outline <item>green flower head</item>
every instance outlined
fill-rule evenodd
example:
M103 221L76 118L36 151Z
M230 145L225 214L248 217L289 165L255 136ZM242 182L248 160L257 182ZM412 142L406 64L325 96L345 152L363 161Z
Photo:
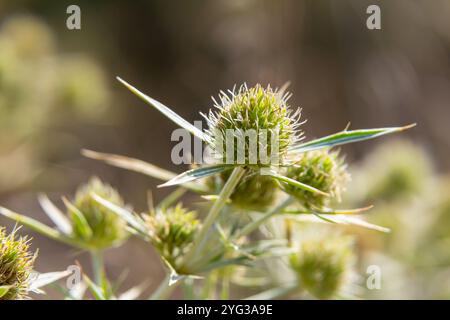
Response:
M108 201L118 206L123 207L124 203L118 192L109 185L101 182L98 178L94 177L85 185L79 188L76 194L72 205L68 205L68 214L72 221L73 231L72 236L80 242L93 249L101 249L117 245L123 242L128 235L126 228L126 223L113 212L93 199L91 194L95 194Z
M269 176L264 175L260 175L256 172L250 172L244 176L232 194L230 198L233 205L239 208L250 210L263 211L275 203L278 187L276 181ZM214 192L218 192L221 190L231 174L231 170L227 170L219 175L208 178L207 183L208 187Z
M300 140L302 133L298 130L300 114L300 109L293 113L286 101L291 95L280 91L274 90L269 86L265 89L259 84L249 89L244 83L238 90L229 91L229 95L222 91L219 96L220 102L214 100L217 111L210 111L209 116L205 116L209 126L207 133L212 137L211 146L215 155L223 163L229 164L252 165L256 167L267 166L271 164L273 160L282 161L288 151L288 147Z
M351 238L342 236L332 236L332 237L316 239L309 239L302 242L298 253L291 256L290 261L291 267L297 274L300 287L305 289L314 296L320 299L325 299L332 298L345 285L348 278L348 274L353 262L354 257L351 248Z
M33 265L35 259L37 254L31 253L29 249L29 239L21 237L17 238L14 230L10 235L7 235L4 228L0 228L0 300L10 300L23 299L27 297Z
M173 207L163 208L153 211L143 216L148 228L150 240L153 245L165 260L172 266L176 268L180 260L187 251L201 225L194 211L189 211L180 204Z
M343 159L338 153L324 149L302 153L300 157L292 166L288 167L286 175L290 178L313 187L326 193L329 196L322 194L309 192L288 184L283 184L284 191L293 196L306 208L322 208L327 206L333 198L340 201L341 194L350 178Z
M386 201L401 200L419 194L425 190L432 174L432 167L431 162L425 150L419 146L407 141L395 140L384 144L375 149L366 159L360 171L362 172L357 172L356 177L360 185L359 188L366 191L366 198L370 201Z

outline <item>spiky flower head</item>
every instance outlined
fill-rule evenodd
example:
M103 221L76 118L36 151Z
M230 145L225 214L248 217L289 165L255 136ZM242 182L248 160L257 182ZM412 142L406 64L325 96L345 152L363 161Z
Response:
M35 259L37 254L31 253L29 249L29 239L22 237L16 238L16 229L11 234L7 235L4 228L0 228L0 287L7 291L0 298L0 300L10 300L23 299L27 297L33 265Z
M328 299L333 297L346 284L350 270L354 261L354 256L351 249L351 238L343 236L332 236L324 238L313 238L305 240L301 243L298 253L290 256L290 266L296 272L300 287L305 289L314 296L320 299Z
M164 259L172 266L176 268L180 260L187 251L201 225L199 220L196 217L196 212L187 210L180 203L173 207L163 208L151 211L143 216L149 230L150 241Z
M337 151L332 151L325 149L302 153L297 161L293 165L288 167L286 175L290 178L313 187L328 194L328 196L323 194L306 191L288 184L283 184L284 191L293 196L306 208L322 208L327 206L333 198L340 202L341 194L350 178L344 160Z
M232 194L230 200L234 206L244 209L249 210L263 211L275 203L278 186L274 179L266 175L260 175L255 172L250 172L244 176ZM221 190L231 174L231 170L228 170L219 175L210 177L207 181L207 185L212 191L217 192Z
M287 103L290 94L275 90L268 86L264 88L260 85L249 88L244 84L237 91L233 89L229 94L222 91L219 96L219 102L214 101L217 111L210 110L209 116L205 116L209 127L207 131L212 138L211 146L217 158L223 163L245 165L252 165L256 167L267 166L276 161L282 161L289 147L300 139L302 134L298 129L299 125L300 110L293 112Z
M108 201L123 208L124 202L118 192L109 185L94 176L87 184L80 187L76 193L73 205L68 207L68 213L72 220L73 230L73 236L81 242L93 249L102 249L120 244L125 240L128 235L126 228L126 223L113 212L93 199L92 195L95 194Z

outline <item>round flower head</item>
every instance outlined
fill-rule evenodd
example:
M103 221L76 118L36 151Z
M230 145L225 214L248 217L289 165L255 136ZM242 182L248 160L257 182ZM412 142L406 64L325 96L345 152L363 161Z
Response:
M195 236L200 227L200 222L196 217L196 213L183 208L180 203L174 207L162 208L143 216L150 232L149 236L151 242L165 260L176 269L179 261L187 251Z
M263 211L272 205L276 199L276 194L278 189L275 180L268 176L257 174L254 172L244 176L230 197L232 204L240 208L250 210ZM214 176L208 179L207 182L208 186L215 191L219 191L221 190L231 174L231 170L227 170L218 176Z
M380 146L376 149L368 156L360 170L355 174L357 189L365 191L367 200L372 201L376 200L381 201L403 200L407 197L418 195L425 190L430 182L432 169L431 162L425 150L419 146L407 141L398 140L394 140Z
M318 189L326 193L327 195L306 191L287 184L283 184L284 191L293 196L306 208L321 208L326 207L333 198L340 201L340 197L343 190L350 177L347 171L343 158L339 156L338 152L334 152L324 149L304 153L300 155L300 159L295 162L292 166L288 167L286 175L290 178Z
M5 228L0 228L0 287L8 288L6 292L0 298L0 300L11 300L22 299L27 297L32 269L36 254L32 254L29 250L29 239L20 237L21 238L16 239L14 230L10 235L6 235Z
M73 223L73 236L81 242L94 249L101 249L117 245L126 239L128 234L126 230L126 223L112 211L97 202L92 197L93 193L108 201L123 208L124 202L116 190L109 185L103 183L97 178L92 178L89 183L81 187L76 193L73 205L68 207L69 214Z
M287 152L289 146L301 139L301 133L297 130L299 126L300 109L293 113L287 103L290 95L273 89L269 86L265 88L258 84L250 89L244 84L236 91L230 91L228 96L224 91L219 95L220 103L214 100L217 111L210 111L207 121L209 127L207 131L212 138L211 145L216 157L223 163L229 164L250 165L257 167L268 166L276 161L282 161Z
M351 248L351 242L349 237L339 237L335 236L333 237L304 240L300 246L299 252L290 257L290 264L292 269L296 272L300 287L305 289L314 296L320 299L325 299L332 298L346 283L354 258Z

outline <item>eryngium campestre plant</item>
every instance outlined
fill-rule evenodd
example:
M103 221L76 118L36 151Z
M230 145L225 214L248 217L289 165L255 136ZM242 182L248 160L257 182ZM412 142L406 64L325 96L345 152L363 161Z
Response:
M29 239L22 237L16 238L15 231L8 235L6 233L4 228L0 228L0 288L7 290L0 298L0 300L13 300L26 298L30 283L30 277L32 270L34 261L37 255L30 252L29 247Z
M191 244L196 234L201 226L200 222L196 217L196 212L185 209L180 203L175 206L166 208L159 208L155 210L151 210L149 213L142 216L150 233L149 237L152 244L158 251L163 258L176 270L181 259Z
M338 294L340 289L345 285L348 278L348 273L354 261L354 257L351 248L351 238L347 236L328 236L330 237L306 239L300 244L299 253L291 255L290 260L291 267L297 274L300 288L304 288L312 295L320 299L328 299Z
M303 207L310 209L315 208L321 209L329 205L331 199L335 199L340 202L341 194L350 178L343 157L340 157L338 151L331 151L327 149L321 149L300 154L297 161L287 168L286 176L294 180L311 186L324 192L329 195L309 192L291 185L282 183L285 192L295 197Z
M93 193L120 207L124 207L124 201L116 190L96 177L93 177L87 184L82 186L77 190L73 204L67 206L68 214L72 221L73 233L73 237L93 249L102 249L121 244L126 238L128 234L126 230L126 223L112 211L99 204L92 197Z
M237 91L233 90L228 94L222 91L219 96L220 103L214 100L216 111L210 110L208 117L204 115L209 127L207 133L212 137L211 146L215 156L219 158L219 162L226 164L252 165L256 167L270 165L273 158L280 162L287 153L289 147L300 140L302 133L299 129L300 108L293 112L287 103L290 94L275 90L268 86L264 88L258 84L250 89L244 84ZM254 150L252 149L248 140L252 131L257 138ZM239 145L243 152L244 162L239 161ZM261 152L268 158L261 159ZM230 142L230 133L233 140Z

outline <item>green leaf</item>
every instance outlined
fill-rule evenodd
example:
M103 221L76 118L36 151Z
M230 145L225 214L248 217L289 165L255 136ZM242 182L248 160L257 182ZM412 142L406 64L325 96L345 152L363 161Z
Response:
M290 214L321 214L342 215L351 215L360 214L373 208L373 204L369 206L360 208L350 209L341 209L335 210L331 209L317 210L287 209L283 210L283 213Z
M107 300L107 298L101 287L95 284L87 275L83 275L84 280L88 286L89 290L92 294L96 300Z
M212 270L221 268L232 265L246 266L251 259L249 259L248 255L242 255L234 258L224 259L210 263L201 268L202 269L198 272L201 272L203 273L212 271Z
M146 95L119 77L116 77L118 81L122 83L126 87L140 98L155 108L175 123L181 127L185 129L202 140L208 142L211 140L208 135L207 135L199 129L181 117L169 108L163 104L156 100Z
M1 298L7 294L9 290L14 286L11 285L3 285L5 286L0 286L0 298Z
M178 185L187 183L197 179L204 178L210 176L232 169L235 165L223 164L219 164L217 165L211 165L193 169L187 171L177 176L163 184L162 184L157 187L164 187Z
M64 197L62 199L67 208L72 215L73 221L78 227L77 229L78 229L82 236L86 240L91 238L93 234L93 232L82 212L69 201Z
M92 194L92 198L100 204L104 206L109 209L116 214L125 221L132 227L139 232L144 235L148 234L145 224L138 216L127 210L103 198L96 194Z
M356 217L345 215L319 214L314 214L312 215L289 215L289 219L296 221L305 222L324 222L340 224L347 225L353 225L363 227L369 229L386 233L390 233L390 229L388 228L372 224L364 220L360 219Z
M318 189L308 185L295 180L279 174L274 172L270 172L266 174L272 177L281 182L289 184L292 186L311 192L321 194L326 196L330 196L328 194Z
M41 194L38 196L38 200L42 208L49 218L54 222L58 229L64 233L64 234L69 235L72 233L72 226L69 220L49 199L45 194Z
M26 226L31 229L37 232L54 240L63 242L70 245L82 248L85 248L81 244L75 241L69 237L54 229L34 219L14 212L10 210L0 206L0 214L21 224Z
M294 146L289 149L289 152L293 152L298 153L310 151L318 149L331 147L375 138L385 135L406 130L415 126L417 124L412 124L402 127L378 128L372 129L368 129L352 130L348 131L346 130L327 136Z
M124 156L106 153L102 153L84 149L82 152L83 155L89 158L101 161L113 166L129 170L143 174L159 180L167 181L177 176L177 174L167 170L163 169L151 164L141 160ZM204 193L208 192L207 188L200 184L194 183L186 183L182 186L192 191L200 193Z

